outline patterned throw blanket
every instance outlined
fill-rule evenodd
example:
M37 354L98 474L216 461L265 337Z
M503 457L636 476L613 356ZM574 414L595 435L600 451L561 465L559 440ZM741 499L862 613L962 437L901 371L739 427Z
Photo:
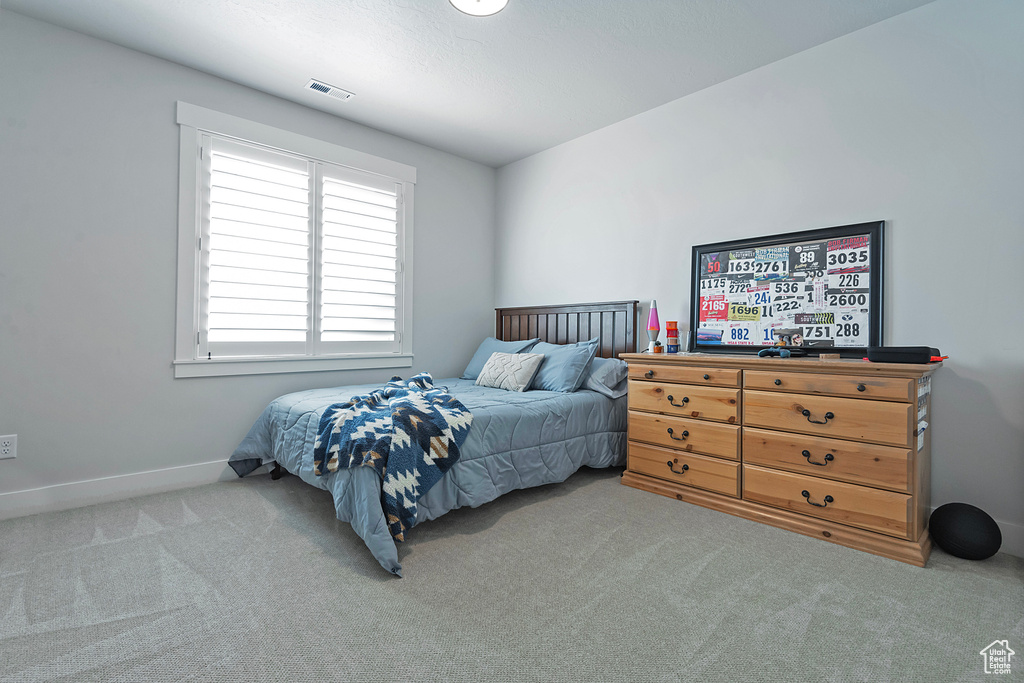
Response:
M382 480L382 503L391 535L398 542L404 541L404 531L415 524L418 501L460 458L460 448L468 435L473 415L443 388L435 388L430 373L420 373L407 381L394 377L380 389L328 407L321 418L314 450L314 466L317 477L344 467L369 466L374 468Z

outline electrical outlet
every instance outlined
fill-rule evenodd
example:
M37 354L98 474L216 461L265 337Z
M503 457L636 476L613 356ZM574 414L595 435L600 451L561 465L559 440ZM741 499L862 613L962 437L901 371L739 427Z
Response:
M0 459L15 458L17 451L17 435L4 435L0 437Z

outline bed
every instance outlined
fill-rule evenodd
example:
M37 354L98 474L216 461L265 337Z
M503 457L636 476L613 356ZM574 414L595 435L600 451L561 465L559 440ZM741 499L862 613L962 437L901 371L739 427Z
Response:
M623 352L636 352L638 301L496 309L495 337L483 340L461 377L418 380L452 398L472 415L452 463L425 492L419 492L409 528L463 506L479 507L510 491L564 481L581 467L604 468L624 465L626 449L625 367L614 357ZM383 388L378 384L308 390L281 396L268 405L228 461L240 477L266 465L285 470L309 484L331 492L338 519L349 523L384 569L401 577L396 538L393 518L388 510L388 483L374 467L353 466L327 471L323 453L331 416L341 414L340 406L378 395ZM494 362L509 360L537 366L525 392L485 385L489 382L509 383L509 374L499 372L495 381ZM585 361L585 367L574 381L574 374Z

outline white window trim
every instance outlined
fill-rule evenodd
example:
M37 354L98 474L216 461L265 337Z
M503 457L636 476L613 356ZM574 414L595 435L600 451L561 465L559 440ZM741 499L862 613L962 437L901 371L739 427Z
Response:
M177 291L174 373L176 378L406 367L412 367L412 312L413 196L412 187L416 181L416 169L410 166L270 126L179 101L177 105L177 122L180 126ZM396 353L361 354L342 354L327 356L196 359L196 337L198 325L197 295L201 270L196 262L200 226L197 196L201 168L198 153L203 133L230 137L298 154L329 163L385 176L399 181L404 188L403 217L405 234L403 266L403 310L400 352Z

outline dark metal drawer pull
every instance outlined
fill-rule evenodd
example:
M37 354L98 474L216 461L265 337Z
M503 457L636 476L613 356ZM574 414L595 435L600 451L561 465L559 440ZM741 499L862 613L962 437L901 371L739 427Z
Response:
M780 386L782 382L781 379L776 379L775 378L774 383L776 386Z
M654 370L648 370L644 375L647 379L653 378L654 374Z
M685 404L689 402L689 397L682 397L682 403L675 403L673 395L667 395L667 399L670 404L677 407L685 407Z
M810 500L810 494L807 490L803 490L802 495L807 501L810 504L817 507L827 507L828 504L834 502L833 496L827 495L824 497L825 503L821 504L816 503Z
M828 462L834 460L834 457L830 452L823 457L826 462L815 462L811 460L811 453L807 450L803 450L802 455L808 462L810 464L818 466L827 466Z
M863 384L858 384L856 388L858 392L862 392L866 391L866 386Z
M683 464L680 471L674 470L673 461L667 461L667 465L672 472L681 475L685 473L689 468L687 464Z
M806 417L809 422L816 424L827 424L829 420L835 417L832 412L826 412L824 416L826 418L822 421L812 420L810 417L811 413L808 409L802 409L802 415Z
M704 374L703 377L703 379L708 380L710 379L710 376L708 374Z
M674 436L673 428L667 428L667 431L671 439L682 441L686 439L689 435L688 430L684 430L681 437Z

